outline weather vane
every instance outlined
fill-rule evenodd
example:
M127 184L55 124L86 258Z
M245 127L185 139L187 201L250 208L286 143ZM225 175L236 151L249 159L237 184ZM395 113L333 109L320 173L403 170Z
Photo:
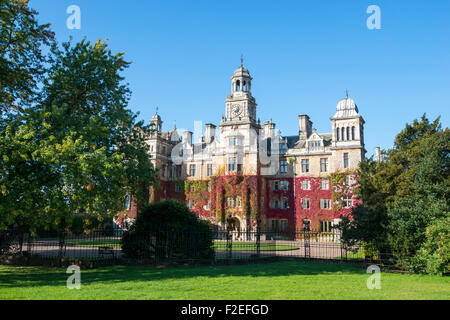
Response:
M241 54L241 67L243 67L244 57L243 59L243 54Z

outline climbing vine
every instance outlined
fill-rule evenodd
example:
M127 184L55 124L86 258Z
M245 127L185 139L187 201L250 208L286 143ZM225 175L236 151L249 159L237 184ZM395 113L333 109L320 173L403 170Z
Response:
M354 193L355 189L357 186L357 175L355 171L346 170L345 172L337 171L329 175L329 179L333 190L333 200L332 198L333 211L335 218L345 217L349 217L351 219L352 208L360 203L360 200L356 199L356 195ZM346 198L351 199L352 202L350 207L344 207L344 199ZM353 182L346 183L346 179Z

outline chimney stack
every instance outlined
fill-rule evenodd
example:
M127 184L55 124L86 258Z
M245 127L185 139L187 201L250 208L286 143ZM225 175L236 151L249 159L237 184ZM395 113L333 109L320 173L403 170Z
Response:
M189 131L184 131L183 134L183 142L189 146L193 145L192 144L192 139L193 133Z
M207 125L206 123L205 138L205 143L211 143L214 141L216 133L216 126L213 124L208 123Z
M382 160L380 147L376 147L375 150L375 159L377 162L381 162Z
M311 135L312 131L312 123L308 115L299 115L299 133L300 139L304 140L308 138Z

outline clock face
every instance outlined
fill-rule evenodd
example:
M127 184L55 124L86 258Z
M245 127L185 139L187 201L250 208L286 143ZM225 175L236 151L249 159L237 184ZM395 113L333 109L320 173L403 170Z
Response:
M236 116L240 115L241 111L241 109L240 105L234 105L232 111L234 116Z

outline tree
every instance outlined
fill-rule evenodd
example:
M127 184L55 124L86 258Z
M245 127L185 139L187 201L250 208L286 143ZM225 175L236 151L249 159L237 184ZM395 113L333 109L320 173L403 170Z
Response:
M135 222L128 232L124 232L122 240L122 249L127 257L136 259L151 258L209 259L214 256L212 232L207 221L199 220L195 213L191 212L188 207L174 200L167 200L158 203L149 205L143 208L139 213Z
M41 25L36 20L37 12L28 7L28 0L0 0L0 114L11 111L16 111L35 102L38 92L38 85L40 81L45 73L45 57L42 52L45 47L50 45L54 39L54 34L49 28L50 24Z
M358 186L357 192L363 206L356 208L353 212L354 221L344 220L341 226L343 230L343 239L348 242L361 241L371 244L380 250L388 248L394 253L398 260L406 266L411 266L415 257L424 245L427 229L437 221L450 219L449 210L449 195L450 189L449 166L450 132L447 127L444 131L440 124L439 117L431 123L424 115L421 119L407 125L396 137L393 148L385 153L384 159L380 164L370 159L361 162L358 172Z
M0 150L3 157L0 164L1 209L0 228L14 223L25 229L33 230L43 225L47 227L57 225L60 230L68 229L76 216L85 216L87 221L110 219L124 208L125 195L129 192L140 205L148 203L148 187L156 182L156 173L149 159L147 140L151 129L136 120L137 116L127 109L130 92L120 73L130 64L123 59L123 53L113 55L105 43L83 41L74 45L65 42L61 48L54 44L48 57L49 65L38 104L32 108L28 108L18 117L3 122L2 130L5 134L0 139Z

